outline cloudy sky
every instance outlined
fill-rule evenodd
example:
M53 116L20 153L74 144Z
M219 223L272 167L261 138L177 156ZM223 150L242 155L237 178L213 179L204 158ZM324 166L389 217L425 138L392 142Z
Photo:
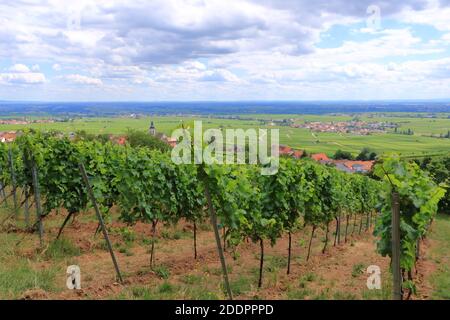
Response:
M124 101L191 100L312 100L417 99L450 98L450 0L330 0L115 0L79 1L43 0L0 0L0 100L85 101L89 100Z

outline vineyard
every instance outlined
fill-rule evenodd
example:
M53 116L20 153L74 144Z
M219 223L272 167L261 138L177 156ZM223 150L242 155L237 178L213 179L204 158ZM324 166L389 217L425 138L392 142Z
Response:
M308 231L306 249L302 254L308 262L315 248L312 242L320 231L324 238L319 251L324 254L333 246L353 243L353 237L366 237L371 231L378 238L377 250L380 255L392 257L393 290L395 298L410 299L416 292L414 272L420 253L420 243L427 233L437 212L438 204L446 191L438 186L414 163L405 162L394 156L381 160L376 166L372 177L356 174L348 174L312 161L281 158L278 174L271 176L261 176L259 165L175 165L167 152L140 147L124 146L96 141L72 141L65 137L43 132L25 132L13 144L0 144L1 187L1 203L9 208L9 214L0 221L1 225L24 220L23 234L35 234L39 240L39 250L44 251L52 244L63 239L67 226L81 215L95 211L97 227L92 236L103 237L116 272L116 280L126 287L128 279L125 270L116 256L110 235L115 218L126 225L143 225L151 232L145 242L148 246L148 264L151 270L160 270L156 258L159 253L158 230L164 226L189 225L192 232L192 260L199 260L199 230L209 223L214 235L208 242L214 243L221 265L222 293L225 298L233 299L234 294L229 277L228 258L239 256L240 248L251 243L257 244L259 261L255 288L264 287L267 252L286 236L287 243L284 267L287 275L292 273L296 235ZM47 221L60 214L64 216L54 239L45 238ZM21 246L20 240L13 245Z

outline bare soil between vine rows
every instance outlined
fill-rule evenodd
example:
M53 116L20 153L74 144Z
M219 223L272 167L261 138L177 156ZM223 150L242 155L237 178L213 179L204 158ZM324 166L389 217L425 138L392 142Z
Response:
M192 225L188 223L180 223L176 226L158 225L155 252L156 261L154 270L150 269L149 240L151 236L151 225L141 223L131 226L116 222L109 224L110 235L124 279L124 284L117 283L111 258L103 243L102 234L94 235L97 224L92 214L79 217L64 230L63 237L81 251L76 256L53 259L44 259L45 252L57 233L63 215L53 216L46 219L45 242L48 246L43 252L38 250L38 235L27 234L11 227L9 232L16 233L22 239L14 254L27 259L34 270L41 270L55 268L54 289L48 291L39 288L29 289L22 293L19 298L28 299L213 299L225 299L220 264L213 234L206 222L199 228L197 238L198 258L194 260ZM327 252L322 253L324 232L319 230L313 240L311 260L306 261L307 250L311 229L307 227L293 235L291 273L286 275L288 239L286 235L272 247L267 241L265 245L265 262L263 287L259 289L257 284L260 244L244 242L236 248L235 254L228 248L226 252L226 260L229 267L231 284L236 299L388 299L390 294L389 258L382 257L376 251L376 240L369 231L359 234L357 229L345 244L342 235L340 244L333 247L334 235L331 231ZM428 299L432 288L428 279L435 269L432 262L425 257L419 261L417 277L418 281L418 295L413 299ZM81 267L82 290L68 290L65 286L67 276L65 272L69 264L75 264ZM368 276L366 270L369 265L380 266L383 285L383 290L368 290L366 283ZM132 232L135 238L125 244L120 228ZM426 240L422 246L423 253L433 244Z

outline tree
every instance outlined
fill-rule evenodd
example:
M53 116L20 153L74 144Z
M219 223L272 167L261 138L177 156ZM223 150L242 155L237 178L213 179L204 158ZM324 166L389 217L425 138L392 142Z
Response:
M159 150L164 152L170 149L169 145L160 139L145 132L131 129L127 130L126 138L127 142L133 147L146 147L150 149L154 149Z
M354 159L351 153L346 151L342 151L341 149L338 149L335 154L334 157L335 160L341 160L345 159L348 160L352 160Z
M356 158L356 160L363 161L368 161L375 160L377 156L377 154L373 151L372 151L368 148L363 148Z

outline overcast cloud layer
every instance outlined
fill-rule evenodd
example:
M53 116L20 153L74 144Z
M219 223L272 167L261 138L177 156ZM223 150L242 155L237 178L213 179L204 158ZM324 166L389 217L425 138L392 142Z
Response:
M65 1L1 0L0 5L0 100L228 100L251 99L255 100L408 99L450 98L450 0L377 1L355 0L316 1L288 0L203 0Z

